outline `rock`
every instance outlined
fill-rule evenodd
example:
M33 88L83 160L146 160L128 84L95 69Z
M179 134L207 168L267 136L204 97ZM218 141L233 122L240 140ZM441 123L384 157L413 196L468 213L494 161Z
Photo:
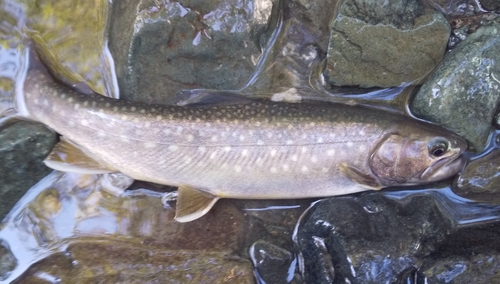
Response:
M104 240L81 240L71 245L63 252L54 254L33 265L20 277L12 283L39 283L43 280L61 283L181 283L254 283L253 269L250 261L238 258L222 252L206 251L190 251L174 250L117 240L108 239Z
M290 267L294 268L292 264L294 257L292 253L284 249L267 242L259 240L250 247L250 256L253 262L255 269L257 270L258 276L265 283L272 283L277 284L290 282L289 277Z
M485 147L491 127L493 119L500 101L500 59L500 24L494 24L482 27L472 34L450 53L440 64L416 95L411 105L411 109L416 116L444 126L456 132L468 140L471 150L480 151Z
M500 11L500 2L497 0L483 0L479 1L480 5L485 9L489 11Z
M245 85L255 70L257 60L261 54L261 39L265 40L267 26L270 19L273 5L272 1L257 1L243 2L235 0L225 1L220 0L204 1L168 1L164 2L152 1L128 0L114 3L110 21L109 46L115 60L117 76L122 98L129 100L151 103L173 104L177 101L175 94L183 89L205 88L218 89L239 89Z
M355 197L339 197L322 200L312 207L304 214L297 230L297 241L299 257L303 257L305 283L485 283L497 283L500 269L496 262L500 254L500 222L498 218L487 223L466 224L457 212L462 210L446 201L442 202L438 194L409 194L397 197L382 193L370 193ZM481 208L469 203L467 210L477 211ZM450 210L450 205L455 208Z
M52 171L43 164L43 160L48 154L56 142L57 138L54 132L53 132L41 124L37 123L22 121L18 121L0 130L0 221L4 217L23 195L29 189L41 179Z
M11 271L17 266L17 261L13 255L11 253L9 248L4 245L8 245L1 242L0 243L0 281L2 281L6 279Z
M500 203L500 148L495 148L489 152L469 162L462 171L453 185L453 191L458 195L474 200L478 200L493 203Z
M377 1L359 0L347 0L340 5L338 15L331 25L331 34L328 48L326 69L324 73L329 83L338 86L358 85L362 87L388 87L397 86L404 82L411 82L427 74L443 57L450 32L450 26L444 17L438 12L427 10L417 1L388 1L382 6Z

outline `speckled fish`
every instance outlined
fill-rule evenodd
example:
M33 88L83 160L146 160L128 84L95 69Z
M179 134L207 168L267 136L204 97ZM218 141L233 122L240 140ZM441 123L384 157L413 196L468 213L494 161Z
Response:
M62 135L61 141L45 161L46 165L58 170L92 173L120 172L135 179L179 187L176 212L176 221L187 222L203 216L219 198L264 199L283 199L333 196L393 186L415 185L449 178L457 173L464 164L460 154L466 149L466 142L456 135L440 127L395 114L373 109L336 104L279 103L261 100L247 100L242 104L205 105L193 107L148 105L113 99L96 94L80 94L55 82L47 73L39 70L30 70L25 79L23 95L17 102L24 115L45 124Z

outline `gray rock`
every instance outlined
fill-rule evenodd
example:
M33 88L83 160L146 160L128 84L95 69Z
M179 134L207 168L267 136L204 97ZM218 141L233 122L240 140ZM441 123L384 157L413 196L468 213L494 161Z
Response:
M48 154L57 140L55 133L39 123L35 123L23 121L18 121L0 130L0 221L4 217L23 195L30 188L46 175L52 171L43 164L43 160Z
M500 11L500 2L497 0L483 0L479 1L481 6L485 9L489 11Z
M496 110L500 101L500 40L500 27L497 23L489 26L482 27L472 34L450 53L440 64L428 80L424 84L415 97L411 107L414 114L419 117L447 127L461 135L469 141L471 149L480 151L485 147Z
M286 250L265 241L259 240L252 245L250 249L250 256L260 278L266 283L272 283L276 284L285 283L290 283L287 280L291 264L294 258L292 253Z
M386 1L388 4L380 5L378 1L360 0L349 0L342 3L337 17L332 23L330 40L327 55L327 64L325 74L329 83L339 86L350 85L358 85L362 87L386 87L397 86L404 82L410 82L419 78L429 72L443 57L450 32L450 26L444 17L439 13L425 9L419 2L414 0L402 1Z
M175 94L183 89L207 88L212 89L238 89L244 86L254 71L257 60L261 54L261 40L265 41L268 24L273 6L272 1L253 1L248 2L235 0L227 1L218 0L206 1L155 1L128 0L115 2L112 8L109 35L109 46L115 60L116 70L122 98L129 100L151 103L171 104L176 102Z

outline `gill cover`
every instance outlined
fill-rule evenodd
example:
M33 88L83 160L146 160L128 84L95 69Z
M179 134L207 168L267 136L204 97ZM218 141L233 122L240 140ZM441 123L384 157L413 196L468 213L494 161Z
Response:
M437 142L429 141L422 139L406 137L394 132L385 136L377 145L374 149L370 158L369 163L371 170L380 180L384 186L399 185L407 185L425 181L421 175L433 166L436 162L449 156L448 149L448 143L443 137ZM432 148L433 143L437 145L436 148Z

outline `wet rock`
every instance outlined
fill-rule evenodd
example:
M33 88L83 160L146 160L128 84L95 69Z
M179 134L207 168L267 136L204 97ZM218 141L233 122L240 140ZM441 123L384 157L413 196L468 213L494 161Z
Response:
M15 258L11 253L8 247L5 246L6 244L0 241L0 281L2 281L7 278L10 272L11 271L15 268L17 264L17 260Z
M496 203L500 203L500 149L495 148L485 155L471 161L470 161L462 171L454 184L453 189L454 192L459 195L474 200L478 200Z
M496 0L480 0L479 2L482 8L483 8L489 11L500 11L500 2Z
M431 196L409 196L402 203L375 193L365 195L359 198L351 197L332 198L321 201L306 214L298 229L297 242L300 248L300 253L304 260L304 275L306 283L343 283L348 281L352 283L393 283L401 272L416 265L418 257L429 255L452 227L451 221L442 214L439 207Z
M296 242L300 249L300 256L304 262L304 275L306 283L393 283L397 284L410 283L497 283L500 267L496 261L500 254L500 222L498 217L486 223L487 208L474 204L460 205L438 193L420 191L420 194L410 194L372 193L354 197L331 198L319 202L305 213L302 220L299 224ZM479 219L483 222L467 223L469 212L464 211L484 212ZM492 213L497 216L499 210L493 209Z
M260 279L264 281L264 283L272 283L276 284L285 283L289 283L293 275L294 267L292 264L294 257L292 253L284 249L267 242L259 240L250 247L250 256ZM290 276L290 268L292 266L292 273Z
M52 171L43 164L43 160L48 154L56 142L56 134L41 124L23 121L18 121L0 130L0 220L4 218L5 216L30 187L37 183L41 179Z
M55 254L33 265L19 278L14 283L63 283L239 283L254 283L253 269L250 261L229 255L223 252L207 251L192 251L172 250L124 241L107 239L108 240L81 240L70 245L64 252Z
M472 34L450 53L440 64L428 80L424 84L415 97L411 107L414 114L419 117L439 124L449 128L467 139L472 150L480 151L484 149L496 110L500 101L500 63L500 55L498 51L500 47L500 24L494 24L481 28Z
M330 84L341 86L346 85L358 85L362 87L386 87L397 86L404 82L410 82L419 78L431 70L440 61L444 54L450 32L450 27L447 21L440 13L426 9L417 1L387 1L387 4L381 5L377 1L355 0L350 0L342 3L337 17L331 25L331 35L327 55L327 63L325 73L327 79Z
M265 43L267 25L271 16L273 5L272 1L242 1L236 0L224 1L220 0L206 1L150 1L128 0L114 3L110 25L109 37L110 49L115 60L117 75L122 97L129 100L151 103L176 103L175 94L182 89L207 88L216 89L238 89L243 87L254 71L257 60L261 54L261 38Z

